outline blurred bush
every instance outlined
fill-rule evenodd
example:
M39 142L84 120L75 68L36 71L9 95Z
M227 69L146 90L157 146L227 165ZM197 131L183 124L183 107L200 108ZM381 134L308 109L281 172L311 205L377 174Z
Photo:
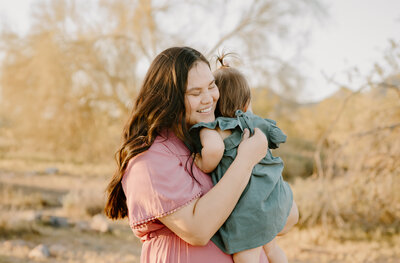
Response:
M298 203L301 215L300 220L300 226L313 226L317 224L332 225L340 229L360 229L366 233L376 231L388 235L400 232L400 87L393 89L385 89L385 83L377 84L369 84L363 92L341 92L317 105L312 109L304 110L300 115L309 117L314 111L314 117L307 119L306 127L319 135L320 141L315 140L315 145L321 145L320 151L314 154L314 160L321 160L320 170L314 169L313 177L302 180L296 180L295 187L295 198ZM300 132L305 127L303 122L294 128L306 137L310 133ZM326 116L325 127L329 127L329 132L325 132L322 119L318 114ZM347 97L350 101L346 106L342 103Z
M62 201L62 206L64 211L69 216L75 218L90 217L103 212L105 201L104 196L99 195L98 191L82 190L72 190L67 194L63 196Z

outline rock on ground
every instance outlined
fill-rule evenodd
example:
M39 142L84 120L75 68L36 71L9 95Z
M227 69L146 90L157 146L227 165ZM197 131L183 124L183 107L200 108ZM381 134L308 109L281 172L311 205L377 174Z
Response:
M51 255L50 254L48 247L46 245L40 244L34 248L29 252L28 257L32 259L42 259L47 258Z

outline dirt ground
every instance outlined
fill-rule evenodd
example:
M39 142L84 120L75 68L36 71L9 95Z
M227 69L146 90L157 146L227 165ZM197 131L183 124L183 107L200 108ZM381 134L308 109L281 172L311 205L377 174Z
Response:
M0 161L0 262L53 262L58 263L89 262L139 262L141 243L132 233L126 220L121 220L117 222L105 221L108 229L103 232L90 227L96 214L101 212L104 191L110 171L106 168L95 170L88 167L73 169L65 164L57 164L53 168L43 164L34 167L25 163L14 163L6 165ZM400 235L376 239L366 238L336 238L323 228L317 226L313 228L302 229L296 228L278 241L292 263L351 262L384 262L389 263L400 262ZM32 250L41 243L49 249L49 255L43 258L32 256ZM53 218L60 218L61 222L55 222Z

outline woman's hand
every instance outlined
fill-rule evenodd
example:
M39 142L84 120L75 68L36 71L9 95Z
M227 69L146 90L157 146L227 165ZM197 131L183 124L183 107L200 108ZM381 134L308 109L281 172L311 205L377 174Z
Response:
M238 147L237 158L242 160L246 160L248 166L252 167L258 163L267 153L268 147L268 141L265 135L259 128L255 128L254 135L250 137L249 131L248 129L244 129L242 141Z

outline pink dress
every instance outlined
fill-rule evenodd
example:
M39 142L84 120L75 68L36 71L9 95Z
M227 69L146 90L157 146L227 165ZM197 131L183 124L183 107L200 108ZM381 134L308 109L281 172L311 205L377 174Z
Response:
M127 199L129 222L134 234L140 238L143 243L141 257L141 263L201 263L205 262L232 263L232 256L224 253L210 241L204 246L192 246L181 239L157 219L172 213L208 192L213 187L210 176L193 165L193 174L198 182L192 178L188 171L190 171L190 165L187 161L190 153L185 144L171 132L166 131L162 135L157 137L149 149L131 159L122 180L123 189ZM262 251L259 262L268 263L266 255Z

